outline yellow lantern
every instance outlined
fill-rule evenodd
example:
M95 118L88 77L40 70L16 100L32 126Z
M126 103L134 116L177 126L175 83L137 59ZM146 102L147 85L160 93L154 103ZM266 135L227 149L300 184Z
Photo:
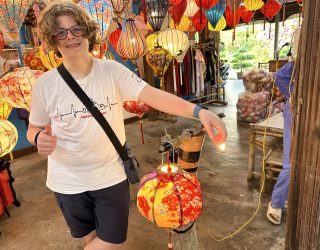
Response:
M251 11L255 11L261 9L263 7L264 3L262 0L244 0L244 2L243 2L246 9Z
M164 85L163 83L164 75L172 59L172 57L171 53L167 50L159 46L157 46L147 54L146 59L148 63L152 68L155 74L160 80L160 88L164 90Z
M187 0L187 7L184 13L184 15L185 15L190 19L192 19L195 14L196 14L199 9L199 8L196 3L195 0Z
M171 28L175 28L181 31L188 31L191 24L192 24L188 17L184 15L181 20L179 24L177 25L174 24L174 20L172 19L171 18L170 26Z
M202 199L200 183L195 175L183 171L175 164L167 163L159 166L156 171L151 172L143 177L140 183L137 198L137 206L140 213L150 221L160 227L164 228L177 229L193 221L201 214L202 208Z
M0 157L1 157L11 152L17 143L18 139L18 134L17 130L13 124L10 121L6 120L0 120Z
M8 103L2 100L0 100L0 119L3 120L7 120L12 110L12 107L8 105Z
M224 16L222 16L216 25L216 26L214 29L213 27L210 23L209 21L208 23L208 29L211 31L219 31L223 30L226 26L226 20Z
M42 45L40 46L39 47L39 56L44 66L48 69L50 69L58 67L63 61L63 59L58 57L53 50L47 51Z
M31 98L32 86L36 80L43 72L36 70L31 70L27 67L15 68L12 72L7 74L0 79L0 95L3 100L7 102L10 106L18 108L23 108L30 111L31 105Z
M158 44L157 39L158 38L158 34L156 33L152 33L154 34L150 34L146 39L146 42L148 47L148 51L152 51Z

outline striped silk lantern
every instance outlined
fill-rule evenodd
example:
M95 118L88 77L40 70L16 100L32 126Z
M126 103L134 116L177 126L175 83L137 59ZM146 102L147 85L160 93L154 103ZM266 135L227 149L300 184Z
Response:
M0 51L1 53L5 45L5 43L2 31L0 29Z
M244 2L243 2L246 9L250 11L255 11L261 9L263 7L264 3L262 0L244 0Z
M157 42L158 36L158 34L157 33L153 33L149 35L148 36L146 39L146 41L148 48L149 53L151 51L158 45L158 40Z
M187 2L186 0L182 0L180 3L174 6L170 6L169 11L169 13L173 20L175 24L179 24L183 16L187 6Z
M137 198L137 206L140 213L151 222L162 228L176 229L188 224L200 216L202 209L202 197L200 183L196 176L181 170L176 164L166 163L159 166L156 171L146 174L141 180L138 191Z
M192 23L193 25L200 34L205 27L208 21L205 15L202 10L199 10L194 16L192 19Z
M7 120L12 110L12 107L8 105L9 104L5 101L0 99L0 120Z
M197 171L199 166L199 163L201 152L205 138L205 134L206 133L202 132L198 134L185 141L179 146L178 151L178 159L177 164L184 170L190 173L193 173Z
M167 30L159 33L158 37L158 41L159 45L168 50L174 58L185 50L188 45L188 36L183 32L179 30L175 29L168 28ZM174 93L177 93L176 79L175 68L175 63L173 63L173 69L174 89Z
M120 15L126 11L130 5L131 4L131 0L110 0L113 7L113 10L116 15Z
M11 72L7 74L0 79L0 94L1 98L5 101L11 106L17 108L23 108L30 111L31 105L31 97L32 87L37 78L43 73L42 71L32 70L26 67L22 67L15 69Z
M275 15L279 12L282 7L282 5L276 0L268 0L265 5L260 9L261 13L263 13L265 17L266 17L271 21Z
M117 48L118 53L123 57L134 61L135 62L139 57L144 55L146 54L148 50L145 38L137 28L133 19L127 19L124 23L122 29L121 34L118 41Z
M155 48L149 52L146 56L147 63L150 65L154 72L155 76L159 78L160 82L160 89L165 90L163 81L165 73L169 66L172 59L172 56L170 52L160 46L155 46Z
M184 13L185 17L186 16L191 20L194 15L196 14L199 9L199 8L196 3L195 0L187 0L187 7Z
M1 157L11 152L16 145L18 140L18 133L16 128L10 121L6 120L0 120L0 157Z
M112 54L108 48L107 51L105 53L105 59L108 60L115 60L113 55Z
M226 22L225 18L226 17L222 16L216 25L214 29L213 27L210 23L209 21L208 25L208 29L211 31L215 32L223 30L226 26L227 25Z
M183 16L179 24L174 24L174 22L172 19L170 23L170 28L177 29L181 31L184 31L185 32L189 30L190 25L192 25L192 24L188 17L187 16Z
M195 0L196 3L198 7L201 7L205 9L209 9L217 4L219 0Z
M49 70L53 68L55 68L59 66L63 61L63 59L58 57L53 50L51 50L47 51L43 46L44 45L40 45L39 48L39 56L41 61L45 67Z
M168 11L168 1L166 0L145 0L146 2L146 9L147 19L152 28L154 32L156 32L160 31L161 27L166 16Z
M231 9L227 6L225 11L226 21L228 26L234 28L239 24L240 20L240 13L237 11L234 16L234 14Z
M114 50L121 56L118 51L117 47L118 43L121 33L121 29L119 28L118 27L115 31L111 32L108 39ZM127 58L121 57L122 60L125 61L127 60Z
M213 27L215 27L223 15L224 11L225 13L226 5L226 1L224 0L220 0L215 6L211 8L207 11L205 11L205 14L209 22L212 26Z
M29 67L30 69L34 70L47 71L47 69L43 64L40 58L39 51L38 49L33 49L24 54L24 61L25 65Z
M254 14L253 12L245 8L245 6L240 6L238 9L238 11L240 15L240 16L245 23L248 24L251 20Z

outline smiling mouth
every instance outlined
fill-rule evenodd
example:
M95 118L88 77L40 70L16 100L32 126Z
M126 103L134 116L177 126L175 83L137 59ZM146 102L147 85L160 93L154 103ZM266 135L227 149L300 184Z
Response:
M66 45L67 48L74 48L80 46L80 43L76 43L72 44Z

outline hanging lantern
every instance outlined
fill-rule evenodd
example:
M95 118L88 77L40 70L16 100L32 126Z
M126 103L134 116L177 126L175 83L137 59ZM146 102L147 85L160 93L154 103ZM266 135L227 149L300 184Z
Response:
M242 0L227 0L226 2L228 7L229 7L232 12L236 12L238 9L238 8L242 2Z
M208 21L204 13L202 12L204 11L199 10L194 16L192 19L193 26L194 26L199 33L203 32L202 31L205 27Z
M39 55L40 59L43 64L48 70L54 68L58 67L63 61L63 59L58 57L53 50L51 50L47 51L43 46L42 44L40 47L39 45Z
M190 19L192 19L192 17L196 14L199 9L199 8L196 3L195 0L187 0L187 7L184 14L185 15Z
M37 78L44 72L36 70L31 70L26 67L20 67L22 68L17 68L3 76L0 80L0 94L1 98L5 101L11 106L17 108L23 108L30 111L31 105L31 97L32 87Z
M171 20L170 27L170 28L174 28L185 32L189 30L190 25L192 25L192 24L188 17L187 16L183 16L179 24L175 25L173 20Z
M159 227L175 229L179 228L198 218L202 210L202 199L200 183L195 175L183 171L175 164L167 163L159 166L156 171L151 172L143 177L140 183L137 198L137 206L140 214Z
M5 45L5 43L2 31L0 29L0 51L1 53Z
M123 108L128 112L138 114L136 115L140 118L139 123L140 123L141 139L142 144L144 144L144 136L143 131L142 118L144 114L150 110L150 106L140 101L124 101L123 104Z
M160 80L160 89L164 90L164 86L163 81L165 73L170 64L172 57L171 53L166 49L165 49L160 46L155 46L155 48L149 52L146 56L147 63L150 65L154 72L155 76L159 78Z
M175 24L179 24L183 16L187 6L187 2L186 0L182 0L180 3L174 6L171 6L169 11L170 15L172 18Z
M113 10L116 15L120 15L125 12L131 3L131 0L110 0L113 7Z
M41 1L34 1L29 7L29 8L25 17L23 23L27 25L37 26L37 21L39 17L40 11L42 11L45 7L46 6L45 2Z
M184 1L182 0L169 0L169 5L175 6L181 3L181 1Z
M40 58L39 51L38 49L33 49L24 54L24 61L25 65L29 67L30 69L34 70L47 71L47 69L43 64Z
M113 8L111 3L110 0L80 0L79 5L84 9L87 14L91 16L94 21L98 23L100 32L99 36L102 42L106 40L106 36L109 29L110 23L112 20L113 12Z
M9 36L13 39L17 41L19 40L19 31L26 15L29 7L31 3L31 0L4 0L0 1L0 26L1 30L8 32Z
M226 5L226 1L224 0L220 0L215 6L211 8L207 11L206 10L205 14L209 22L212 26L213 27L217 26L216 25L223 15L224 11L225 13Z
M11 152L16 145L18 140L18 133L16 128L10 121L6 120L0 120L0 157L1 157Z
M240 15L240 16L245 23L248 24L251 20L254 14L252 11L246 9L245 6L240 6L238 10L238 11Z
M224 16L222 16L216 25L214 29L213 27L210 23L209 21L208 25L208 29L215 32L223 30L226 27L227 23L226 25L226 20Z
M12 110L12 107L8 105L8 103L3 100L0 99L0 120L7 120Z
M157 40L158 38L158 34L156 33L152 33L154 34L150 34L146 39L146 42L148 47L148 51L150 51L154 49L158 44Z
M244 2L243 2L246 9L250 11L255 11L261 9L263 7L264 3L262 0L244 0Z
M92 51L91 54L94 58L96 58L101 59L105 57L105 54L108 48L107 43L108 42L104 42L94 46Z
M145 55L146 54L148 50L145 38L137 28L133 19L127 19L124 23L122 30L117 46L118 53L123 57L127 58L131 60L136 60L141 56Z
M296 0L296 2L301 3L304 1L302 0Z
M271 21L275 15L279 12L282 7L282 5L276 0L268 0L265 5L260 9L261 13L263 13L265 17L266 17Z
M117 49L118 42L121 34L121 29L119 28L118 27L115 31L111 32L108 39L112 46L115 51L120 55ZM121 58L124 60L126 60L126 58Z
M234 28L239 24L240 20L240 13L238 11L235 13L233 13L229 7L230 6L227 6L225 11L226 21L228 26Z
M205 9L209 9L217 4L219 0L195 0L196 3L198 7L201 7ZM200 4L201 2L201 6Z
M160 31L162 25L167 13L168 9L168 1L166 0L145 0L146 2L146 7L147 17L148 21L152 28L154 32L156 32Z

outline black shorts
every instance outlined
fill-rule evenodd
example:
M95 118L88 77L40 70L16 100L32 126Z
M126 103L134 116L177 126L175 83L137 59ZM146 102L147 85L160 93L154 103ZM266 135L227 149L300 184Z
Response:
M56 200L70 229L72 237L81 238L87 235L95 229L99 238L104 241L115 244L119 244L126 241L128 225L129 206L130 198L129 185L127 179L119 184L100 190L68 195L68 194L55 193Z

